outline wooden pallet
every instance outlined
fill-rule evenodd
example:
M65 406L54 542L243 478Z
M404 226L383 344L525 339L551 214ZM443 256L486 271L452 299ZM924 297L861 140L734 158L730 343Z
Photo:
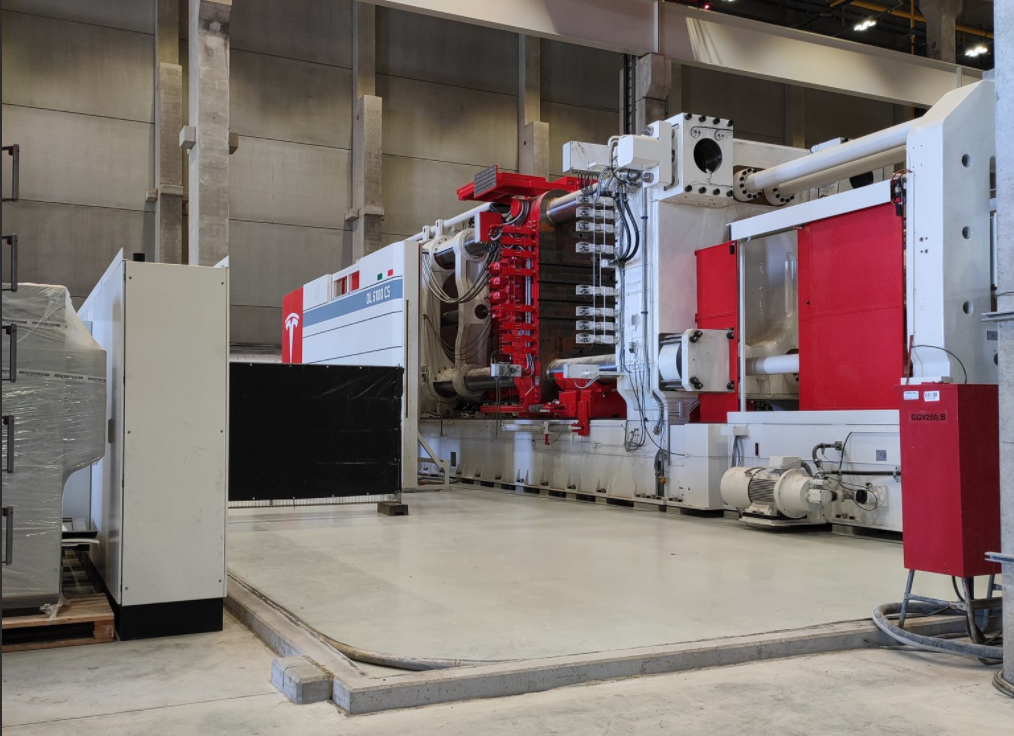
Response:
M3 653L111 642L114 638L114 615L104 594L66 598L55 618L45 614L3 617L2 621L3 639L2 649Z

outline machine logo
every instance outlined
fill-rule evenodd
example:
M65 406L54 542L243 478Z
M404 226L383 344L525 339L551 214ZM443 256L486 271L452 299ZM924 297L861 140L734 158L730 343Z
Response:
M282 363L302 363L303 326L304 322L302 288L285 295L283 299L283 324Z
M292 353L294 335L300 321L300 316L295 313L291 313L284 319L284 325L285 329L288 334L289 352L290 356Z

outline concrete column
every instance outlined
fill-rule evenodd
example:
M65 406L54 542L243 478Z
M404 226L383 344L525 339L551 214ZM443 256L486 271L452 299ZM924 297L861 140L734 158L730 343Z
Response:
M353 6L353 81L356 98L365 95L376 95L376 26L375 15L376 9L374 5L356 1Z
M636 63L635 78L635 115L633 132L638 135L648 125L656 121L666 118L666 103L672 82L672 68L671 61L663 55L651 53L640 57Z
M354 261L380 249L384 209L382 191L382 99L376 95L376 53L375 6L357 1L353 6L353 86L352 165L351 177L352 208L346 213L346 222L351 224Z
M189 0L189 87L190 125L194 133L194 141L189 151L188 260L191 265L213 265L229 255L229 218L230 92L229 61L232 0Z
M998 312L1014 312L1014 138L1004 134L1014 116L1014 3L1005 1L994 3L996 104L996 138L997 206ZM1014 321L999 322L1000 463L1002 550L1005 554L1014 556ZM1004 653L1004 678L1014 685L1014 564L1006 564L1003 575L1005 648Z
M355 101L355 117L353 124L352 210L345 218L351 222L353 239L353 261L381 248L382 219L384 213L382 191L382 99L374 95L363 95Z
M785 85L784 112L784 141L785 145L801 148L806 147L805 134L806 119L805 108L805 89L794 85Z
M518 172L548 178L550 167L549 136L548 123L541 122L541 39L520 34L519 39L519 73L518 118L519 141L518 152Z
M956 59L956 20L962 9L963 0L919 0L920 10L926 19L927 31L927 57L953 63Z
M668 95L667 112L669 118L681 112L685 112L683 104L683 65L677 61L673 61L671 65L671 80Z
M154 83L155 97L154 125L155 129L154 163L155 181L155 223L154 248L150 256L153 261L180 264L183 260L183 167L178 141L183 122L182 79L182 67L179 63L179 0L153 0L156 6Z

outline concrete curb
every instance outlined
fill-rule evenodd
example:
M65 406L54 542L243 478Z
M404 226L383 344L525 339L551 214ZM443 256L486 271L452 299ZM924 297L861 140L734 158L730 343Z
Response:
M330 701L332 691L332 677L306 657L280 657L273 660L271 683L288 697L291 702L299 705Z
M293 621L231 575L226 606L281 656L306 656L333 677L332 701L352 715L485 698L505 697L597 681L676 672L781 658L896 645L869 620L843 622L767 633L621 650L392 675L384 677L370 677L298 623ZM964 622L953 617L928 619L910 624L911 630L928 636L961 631Z

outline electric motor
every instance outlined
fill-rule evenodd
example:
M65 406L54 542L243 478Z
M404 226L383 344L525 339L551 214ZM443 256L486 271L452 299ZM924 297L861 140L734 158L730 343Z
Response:
M792 519L802 518L821 507L808 501L807 496L813 478L800 465L799 460L795 459L795 467L732 467L724 475L721 482L721 493L726 503L747 512L771 516L782 516Z

